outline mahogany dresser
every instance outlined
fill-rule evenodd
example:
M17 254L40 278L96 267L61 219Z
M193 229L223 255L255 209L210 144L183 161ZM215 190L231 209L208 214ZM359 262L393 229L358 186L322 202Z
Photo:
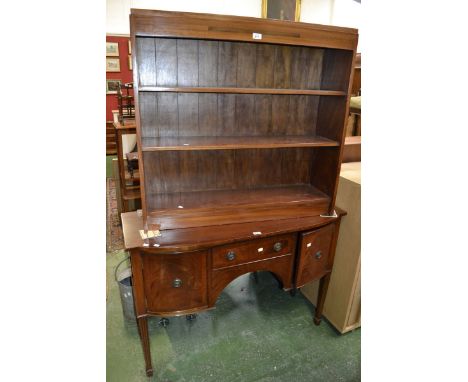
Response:
M342 211L334 208L344 139L344 129L349 106L350 85L358 35L355 29L255 18L132 9L130 17L136 111L137 138L142 197L142 211L122 214L125 244L131 255L135 308L148 376L153 374L146 317L186 315L213 308L220 293L234 279L248 272L270 271L284 290L293 292L312 280L321 280L314 322L319 325L333 261Z

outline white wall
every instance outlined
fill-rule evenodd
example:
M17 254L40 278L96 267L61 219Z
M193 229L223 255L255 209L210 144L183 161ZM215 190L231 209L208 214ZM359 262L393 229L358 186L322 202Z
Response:
M302 0L301 5L301 10L300 21L303 22L321 24L331 24L332 20L333 8L334 0Z
M353 0L334 0L332 23L334 25L346 27L359 28L361 24L361 13L362 11L361 4Z
M129 35L129 14L131 8L152 9L207 13L246 16L257 17L261 17L261 6L262 0L107 0L106 34L120 34Z

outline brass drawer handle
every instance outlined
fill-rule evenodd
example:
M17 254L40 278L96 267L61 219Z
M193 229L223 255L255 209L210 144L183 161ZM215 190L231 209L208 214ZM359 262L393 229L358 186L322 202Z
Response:
M274 251L278 252L282 250L283 247L281 242L276 242L278 243L275 243L273 247Z
M322 252L320 251L318 251L315 253L315 257L317 260L321 258L322 256Z
M231 261L235 259L236 256L234 251L230 251L225 255L227 256L225 256L227 260Z
M172 282L172 286L175 288L177 288L181 287L182 283L182 280L177 278L178 279L176 279Z

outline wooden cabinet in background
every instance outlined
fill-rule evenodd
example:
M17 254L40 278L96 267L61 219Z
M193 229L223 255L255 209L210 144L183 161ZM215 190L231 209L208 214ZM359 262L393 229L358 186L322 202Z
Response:
M142 200L142 216L130 213L122 214L125 245L131 255L136 314L144 352L147 374L153 375L146 318L150 315L181 315L212 308L223 289L238 276L251 272L268 271L274 274L284 290L293 292L307 282L320 279L320 290L313 322L319 324L332 266L340 219L346 212L335 209L337 182L344 141L344 128L348 112L353 63L358 37L355 29L243 17L141 10L132 10L130 20L132 46L137 138ZM137 235L140 229L161 234L144 240Z
M121 212L127 212L139 204L141 198L140 179L140 172L138 168L133 169L131 165L132 161L138 163L138 153L134 152L126 153L124 146L124 137L127 135L134 135L136 132L136 126L134 121L130 120L125 120L123 124L118 121L113 123L114 126L117 152L118 168L118 181L120 201L119 205L121 209Z
M106 122L106 155L117 155L116 138L115 131L114 129L113 122Z

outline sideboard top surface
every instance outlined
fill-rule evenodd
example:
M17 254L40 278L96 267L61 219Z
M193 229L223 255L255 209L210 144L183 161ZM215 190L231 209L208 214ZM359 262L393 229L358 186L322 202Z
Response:
M182 229L173 229L161 231L161 236L156 239L151 239L148 249L155 253L175 253L199 250L209 248L218 245L271 236L284 233L301 231L316 228L330 223L342 216L347 215L345 211L336 207L337 217L325 217L317 216L288 219L244 223L225 225L213 227L194 227ZM144 241L141 237L139 231L144 228L143 217L136 211L132 212L122 213L122 225L126 249L139 248L144 248ZM153 246L153 242L159 244L159 246ZM260 236L253 233L260 232ZM148 229L154 229L150 225Z

